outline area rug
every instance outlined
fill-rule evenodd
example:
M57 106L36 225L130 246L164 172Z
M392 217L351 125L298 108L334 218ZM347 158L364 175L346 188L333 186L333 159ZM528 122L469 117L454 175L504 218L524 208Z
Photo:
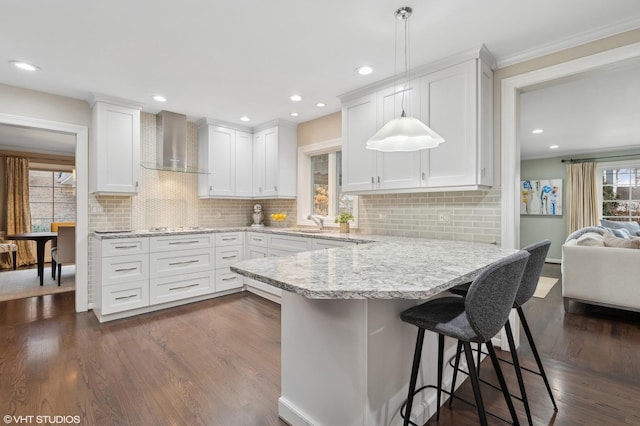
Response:
M4 271L0 272L0 301L12 300L36 296L73 291L75 290L75 264L62 267L61 284L58 288L57 281L51 278L51 268L45 268L44 273L44 284L40 287L36 269L32 269L13 271Z
M545 298L553 286L558 282L558 278L551 278L543 276L539 278L537 286L535 291L532 297L541 298Z

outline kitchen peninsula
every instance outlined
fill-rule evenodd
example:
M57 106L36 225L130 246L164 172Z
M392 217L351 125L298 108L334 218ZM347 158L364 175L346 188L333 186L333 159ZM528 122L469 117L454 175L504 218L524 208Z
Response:
M293 425L394 425L403 423L398 411L406 397L411 362L417 329L399 320L400 312L457 284L472 278L485 266L514 252L494 245L465 242L410 239L381 237L374 243L298 253L287 257L246 260L232 265L231 270L252 279L283 289L281 317L282 361L281 394L278 411L281 418ZM423 351L422 370L418 383L435 383L436 335L427 335ZM435 409L435 397L426 391L414 404L413 412L419 424L424 424ZM455 347L448 345L446 356L452 354Z

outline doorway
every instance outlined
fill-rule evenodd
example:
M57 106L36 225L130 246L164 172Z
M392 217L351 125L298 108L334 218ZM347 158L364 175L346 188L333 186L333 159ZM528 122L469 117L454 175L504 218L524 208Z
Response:
M76 210L77 214L76 223L76 282L75 303L77 312L88 311L88 305L88 185L88 127L33 118L17 116L0 113L0 124L4 124L33 129L66 133L74 135L76 143L75 152L76 176Z

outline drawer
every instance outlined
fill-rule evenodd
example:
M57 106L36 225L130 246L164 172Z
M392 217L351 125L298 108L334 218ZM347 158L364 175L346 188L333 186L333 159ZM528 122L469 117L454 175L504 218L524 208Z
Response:
M255 233L247 233L248 245L264 247L267 247L267 237L265 234Z
M138 237L136 238L129 238L107 239L101 240L101 256L103 257L127 255L147 253L149 252L149 238L145 237Z
M228 267L221 269L217 269L215 273L216 279L216 291L221 291L239 288L243 287L243 278L239 275L233 272L232 273Z
M250 259L261 258L268 257L268 249L265 247L248 246L247 249L247 258Z
M213 271L206 273L196 273L181 275L178 277L168 277L151 279L150 284L150 304L154 305L211 293L215 292L215 273Z
M227 267L243 259L243 246L220 246L215 249L216 254L215 259L215 265L216 269Z
M211 271L215 270L214 263L214 248L206 249L184 250L177 250L168 252L150 253L150 277L155 278L196 272Z
M311 239L304 238L300 237L294 237L275 235L271 235L268 237L269 241L269 248L272 249L286 250L292 252L297 252L310 251L312 248L311 242L312 243Z
M101 284L104 286L142 280L147 280L149 277L149 254L140 255L106 257L102 259L102 269Z
M244 237L243 239L244 232L230 232L226 233L215 233L215 241L216 247L234 245L242 245L244 242Z
M150 240L150 252L170 251L188 249L192 249L212 247L214 246L214 234L196 234L192 235L175 235L151 237Z
M149 280L139 281L102 287L102 299L101 314L109 314L149 306Z

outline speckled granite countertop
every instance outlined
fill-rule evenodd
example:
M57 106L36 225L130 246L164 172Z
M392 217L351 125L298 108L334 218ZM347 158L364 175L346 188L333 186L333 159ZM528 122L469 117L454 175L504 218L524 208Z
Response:
M303 236L309 238L330 239L358 243L377 241L389 237L350 233L345 234L328 230L320 232L313 228L277 228L273 227L253 228L249 226L242 227L222 228L211 229L207 228L190 229L166 231L132 230L108 231L94 231L93 236L100 239L108 239L146 237L181 235L191 235L215 233L236 232L250 232L267 233L297 236Z
M493 262L517 251L504 249L494 245L467 242L410 239L386 237L385 241L323 250L299 253L284 257L273 257L241 261L231 267L232 271L256 280L314 299L422 299L430 297L472 278L483 268Z

